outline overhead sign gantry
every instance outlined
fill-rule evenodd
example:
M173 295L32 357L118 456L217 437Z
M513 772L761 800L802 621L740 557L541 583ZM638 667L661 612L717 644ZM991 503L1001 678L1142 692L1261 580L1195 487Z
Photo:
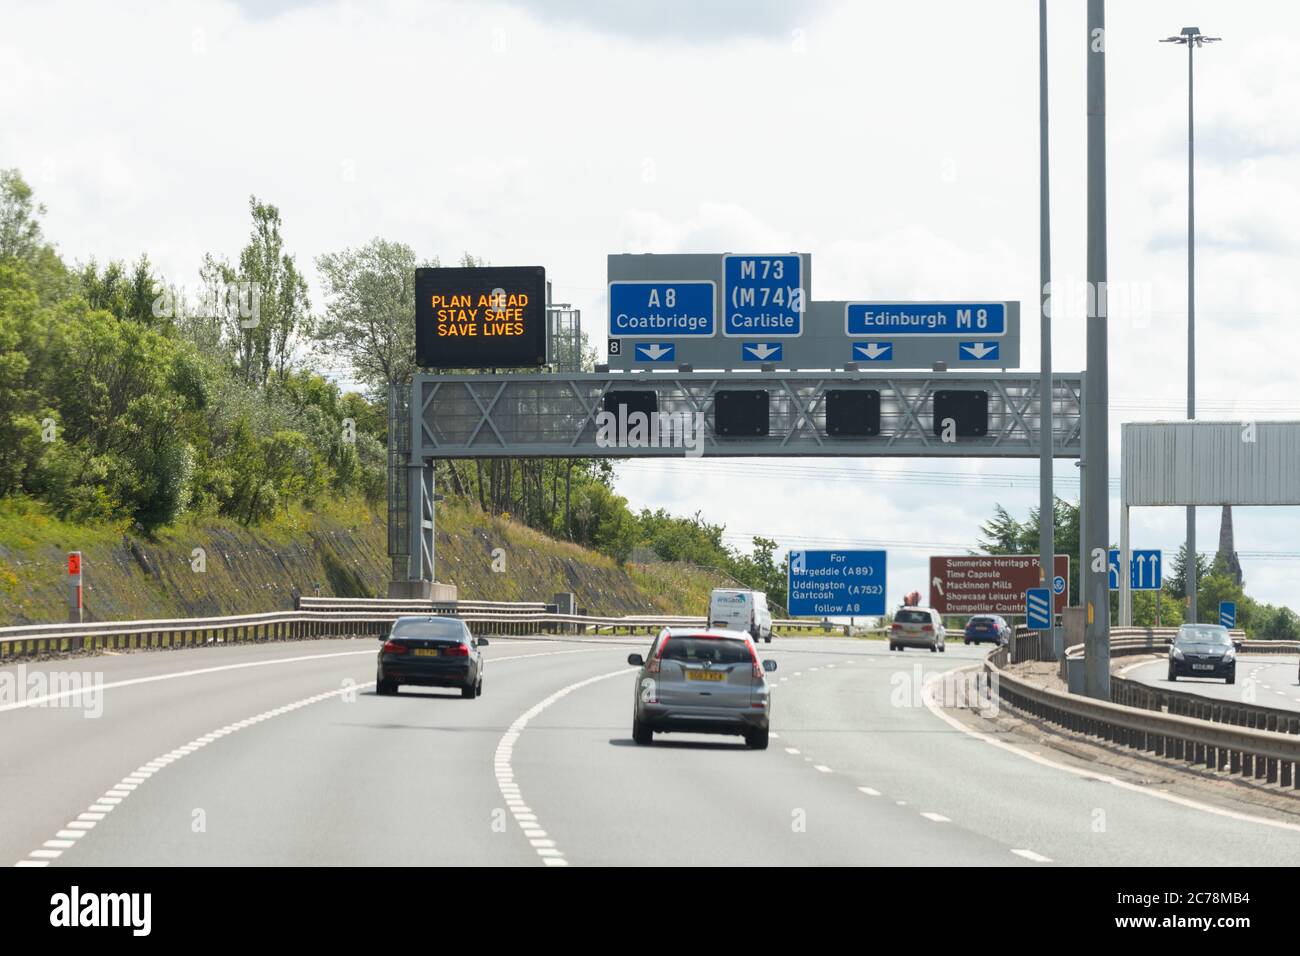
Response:
M909 369L1011 369L1019 367L1019 303L1014 301L814 301L811 297L811 255L803 253L616 255L608 256L608 366L611 370L652 372L688 366L695 370L825 369L882 368Z

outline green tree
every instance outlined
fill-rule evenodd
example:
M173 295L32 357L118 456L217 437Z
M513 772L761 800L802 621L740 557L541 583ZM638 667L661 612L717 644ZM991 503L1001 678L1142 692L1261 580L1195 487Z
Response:
M298 270L293 256L285 252L279 208L260 202L253 195L249 202L253 225L249 242L240 253L238 269L210 255L206 256L200 274L232 345L235 364L246 383L264 386L272 372L281 375L287 370L293 349L302 338L310 335L312 325L307 283Z
M408 245L376 238L359 248L321 255L316 260L327 298L325 314L314 330L318 353L347 360L354 377L368 388L373 398L386 400L390 388L408 383L415 363L414 292L415 268L439 266L438 259L421 263Z
M11 259L32 260L43 246L42 234L39 218L47 212L44 206L34 201L33 192L18 170L13 168L0 170L0 261Z
M1179 600L1185 600L1187 595L1186 586L1187 555L1185 545L1181 545L1172 563L1171 571L1166 581L1166 585L1170 593ZM1209 576L1212 566L1212 561L1208 556L1198 553L1197 560L1198 600L1200 591L1199 583Z

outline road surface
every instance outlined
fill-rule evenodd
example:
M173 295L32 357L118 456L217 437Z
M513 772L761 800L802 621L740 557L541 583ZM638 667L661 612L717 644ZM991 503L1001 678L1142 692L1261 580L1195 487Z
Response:
M1300 682L1297 678L1298 664L1296 656L1260 655L1244 655L1238 658L1235 684L1229 685L1218 679L1180 677L1175 683L1167 680L1168 667L1166 658L1119 668L1119 674L1149 685L1202 695L1212 699L1253 703L1259 705L1300 711Z
M750 751L737 738L661 735L648 749L631 743L633 672L625 658L649 640L497 639L488 648L484 697L464 701L456 691L404 688L396 698L373 695L375 641L315 641L130 654L2 668L14 678L78 670L98 672L106 686L95 709L73 698L0 703L0 859L22 865L189 864L404 865L907 864L971 865L1278 865L1300 860L1300 826L1264 823L1255 811L1231 812L1082 774L1003 742L992 745L926 706L919 684L935 673L977 661L988 650L950 644L946 654L892 653L879 641L779 638L761 650L775 660L772 746Z

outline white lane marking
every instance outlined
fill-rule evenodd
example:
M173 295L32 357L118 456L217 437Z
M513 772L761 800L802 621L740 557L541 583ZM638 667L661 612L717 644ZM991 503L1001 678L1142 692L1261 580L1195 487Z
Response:
M365 650L314 654L193 669L99 684L95 689L96 693L111 689L155 683L170 680L251 668L364 655L376 655L376 648ZM0 713L41 705L49 702L85 695L85 688L32 697L0 706ZM509 657L487 658L490 663L567 653L589 653L597 650L592 647L569 651L547 652L540 654L514 655ZM279 713L268 712L248 721L264 719ZM217 733L229 732L239 727L228 726ZM550 643L541 641L528 643Z
M503 799L517 798L522 799L520 789L514 779L512 760L514 745L530 721L551 705L574 691L603 680L636 672L634 668L625 667L618 670L582 680L562 688L536 704L513 722L499 740L494 756L494 772ZM535 851L547 866L567 866L568 862L552 840L548 846L534 846ZM541 830L536 815L526 812L520 812L520 807L511 807L512 813L517 823L527 837L530 830Z
M825 765L815 765L814 769L824 773L829 773L833 772L831 768Z
M305 698L277 709L278 713L284 713L341 695L354 693L358 688L374 685L374 681L351 685ZM29 860L48 860L57 858L67 849L75 845L75 839L46 840L42 848L29 852ZM91 826L120 804L126 797L106 797L101 798L90 808L91 812L80 814L79 819ZM150 762L149 766L156 764L165 766L207 744L196 740L194 750L180 748ZM238 726L248 726L272 715L273 711L268 711L254 719L241 722ZM14 865L33 865L27 861L20 861ZM78 828L74 822L68 828ZM122 791L128 796L133 791Z
M375 647L362 651L336 652L215 666L104 683L97 686L96 691L147 684L176 679L249 668L362 655L376 655ZM0 706L0 713L35 706L49 702L86 694L84 688L29 698Z
M797 755L801 753L797 748L788 747L784 749L788 754Z
M861 792L866 795L876 797L881 795L881 792L869 787L862 786L857 788Z
M920 815L925 818L934 822L942 823L951 822L950 818L935 812L922 812Z
M908 802L901 800L897 800L895 805L902 806L906 806Z
M771 739L779 739L779 734L769 732L769 735Z
M1010 851L1014 854L1035 862L1046 863L1053 861L1049 858L1030 849L1013 849Z
M101 820L155 772L192 753L221 737L265 720L332 697L354 692L358 689L373 686L374 681L367 681L320 694L272 709L206 734L147 763L126 777L97 800L79 819L91 822ZM374 649L366 651L334 653L238 664L143 678L101 685L101 689L116 686L126 686L217 671L310 659L333 658L375 653ZM30 852L29 858L44 860L56 858L68 847L73 845L72 841L47 841L43 848ZM574 650L544 652L537 654L516 655L494 659L500 661L578 653L594 653L601 648L583 648ZM12 709L33 704L35 699L29 700L0 709ZM57 699L79 691L48 695L45 700ZM66 842L66 847L57 845Z
M1051 760L968 727L963 723L945 712L935 703L932 686L946 674L953 674L982 666L976 664L943 672L935 672L928 677L922 688L922 699L929 711L954 728L974 738L1033 762L1086 779L1106 783L1131 792L1143 794L1188 808L1244 822L1264 825L1300 833L1300 824L1290 823L1217 807L1188 798L1132 784L1112 776L1074 767Z

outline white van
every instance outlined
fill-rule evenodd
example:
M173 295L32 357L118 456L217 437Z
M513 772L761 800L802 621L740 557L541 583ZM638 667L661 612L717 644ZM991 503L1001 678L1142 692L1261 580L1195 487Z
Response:
M764 640L770 643L772 638L772 619L765 593L750 590L718 588L711 592L708 620L710 628L721 628L749 633L755 641Z

